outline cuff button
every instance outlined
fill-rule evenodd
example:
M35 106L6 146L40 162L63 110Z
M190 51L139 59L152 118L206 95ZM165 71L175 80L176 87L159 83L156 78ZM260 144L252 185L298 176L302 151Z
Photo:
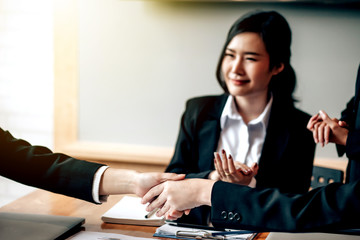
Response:
M226 211L222 211L221 213L221 217L224 219L228 218L227 217L227 212Z

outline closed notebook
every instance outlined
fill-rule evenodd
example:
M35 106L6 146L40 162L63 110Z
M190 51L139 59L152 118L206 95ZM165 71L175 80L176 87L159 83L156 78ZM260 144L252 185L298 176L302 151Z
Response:
M48 215L32 214L14 213L6 212L0 212L0 239L15 239L38 240L43 240L64 239L79 231L81 229L81 225L85 222L84 218L61 216Z
M144 217L149 213L146 210L146 205L141 204L141 198L137 197L128 196L124 196L121 200L105 213L103 214L101 219L105 222L112 223L126 224L133 225L157 226L164 224L163 218L157 217L154 213L148 218Z

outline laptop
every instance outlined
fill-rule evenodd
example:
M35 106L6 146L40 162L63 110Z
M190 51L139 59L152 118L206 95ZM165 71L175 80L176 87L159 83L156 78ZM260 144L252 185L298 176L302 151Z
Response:
M267 236L266 240L359 240L360 236L358 235L339 234L327 233L288 233L276 232L272 232Z
M38 240L42 240L65 239L70 236L81 230L81 226L85 223L85 219L83 218L63 216L48 215L30 214L18 213L4 212L0 212L0 239L15 239Z

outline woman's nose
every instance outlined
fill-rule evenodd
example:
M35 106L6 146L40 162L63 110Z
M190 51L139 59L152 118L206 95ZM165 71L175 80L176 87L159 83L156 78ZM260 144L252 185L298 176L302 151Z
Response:
M232 71L235 73L239 74L243 74L244 72L243 63L241 59L237 59L233 62Z

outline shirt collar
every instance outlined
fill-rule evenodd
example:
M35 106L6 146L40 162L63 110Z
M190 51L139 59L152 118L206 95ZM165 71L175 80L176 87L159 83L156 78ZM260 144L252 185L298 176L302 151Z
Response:
M236 120L241 120L242 122L242 118L241 116L238 112L236 108L235 102L235 98L231 95L229 95L229 96L224 107L222 114L220 118L220 125L222 130L225 127L226 121L228 118ZM255 119L251 120L248 124L249 125L254 125L260 123L267 129L268 124L270 116L271 109L273 101L273 96L271 95L270 99L265 108L263 112Z

